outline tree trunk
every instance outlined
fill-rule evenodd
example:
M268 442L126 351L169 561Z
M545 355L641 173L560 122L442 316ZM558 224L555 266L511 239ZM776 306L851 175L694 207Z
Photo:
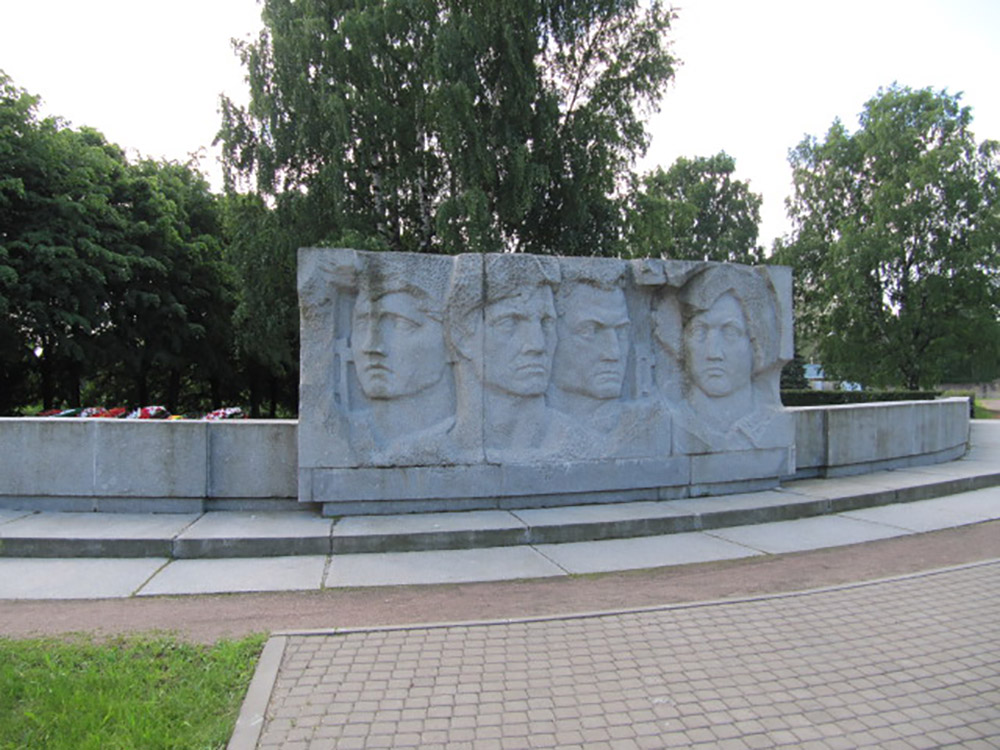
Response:
M43 410L49 410L54 408L54 402L55 396L53 379L52 364L48 355L44 351L39 359L40 386Z
M257 370L251 365L247 370L247 378L249 386L250 416L255 419L260 417L260 409L261 399L258 384L259 382Z
M82 364L75 362L67 366L64 384L64 391L69 407L74 408L79 408L82 406L81 401L81 378Z
M135 405L138 409L148 405L148 376L144 367L134 378L135 393L137 401Z
M278 393L278 378L272 374L269 378L269 399L270 403L269 408L269 418L274 419L276 416L276 412Z
M216 376L209 379L209 384L211 403L211 408L219 408L223 406L222 400L221 385L219 380Z
M178 405L180 392L180 385L181 377L179 369L172 368L169 374L168 383L167 402L165 406L170 413L175 413Z

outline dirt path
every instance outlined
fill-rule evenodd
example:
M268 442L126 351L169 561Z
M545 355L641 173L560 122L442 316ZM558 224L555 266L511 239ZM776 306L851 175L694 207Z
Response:
M318 592L244 594L72 601L0 601L0 635L15 637L84 633L102 636L145 631L170 631L186 639L202 642L266 631L494 619L608 610L800 590L911 573L975 561L1000 558L1000 521L831 549L753 559L590 576L493 583L330 590Z

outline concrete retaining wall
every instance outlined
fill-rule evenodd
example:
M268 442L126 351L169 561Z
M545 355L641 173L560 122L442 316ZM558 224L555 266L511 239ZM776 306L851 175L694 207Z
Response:
M965 397L926 401L885 402L866 404L792 408L796 415L796 478L846 476L882 470L943 462L961 457L966 452L969 436L969 401Z
M274 510L297 506L297 421L248 420L213 422L176 421L172 422L58 418L0 418L0 508L77 511L191 512L230 509ZM931 401L793 408L796 418L796 478L841 476L953 460L966 452L969 434L968 399L953 398ZM602 496L599 480L586 492L581 488L578 502L597 502L610 499Z
M297 422L293 420L174 421L53 418L4 418L0 420L0 507L44 510L99 511L191 512L218 509L277 509L297 500Z

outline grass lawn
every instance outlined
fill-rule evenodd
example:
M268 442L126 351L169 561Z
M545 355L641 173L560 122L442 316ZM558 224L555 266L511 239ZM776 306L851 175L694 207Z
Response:
M979 419L993 419L1000 418L1000 412L995 412L988 409L977 400L974 403L974 418Z
M210 646L191 645L165 636L144 636L103 641L42 639L16 640L0 638L0 750L154 750L169 748L179 750L212 750L226 746L266 636L256 636L237 641L223 641Z

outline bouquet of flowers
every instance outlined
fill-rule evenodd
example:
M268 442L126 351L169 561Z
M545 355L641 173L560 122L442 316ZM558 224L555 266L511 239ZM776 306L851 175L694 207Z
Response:
M142 407L131 412L124 417L126 419L164 419L169 418L170 414L165 407L159 406Z
M94 407L63 409L53 409L41 412L38 416L53 417L113 418L148 420L153 419L173 421L187 419L184 415L172 415L165 407L158 405L152 405L130 410L120 406L108 409L103 407ZM199 418L212 421L235 419L247 419L246 415L241 407L224 407L210 412Z
M212 411L204 416L204 420L213 421L229 419L242 419L246 418L241 407L227 407Z

